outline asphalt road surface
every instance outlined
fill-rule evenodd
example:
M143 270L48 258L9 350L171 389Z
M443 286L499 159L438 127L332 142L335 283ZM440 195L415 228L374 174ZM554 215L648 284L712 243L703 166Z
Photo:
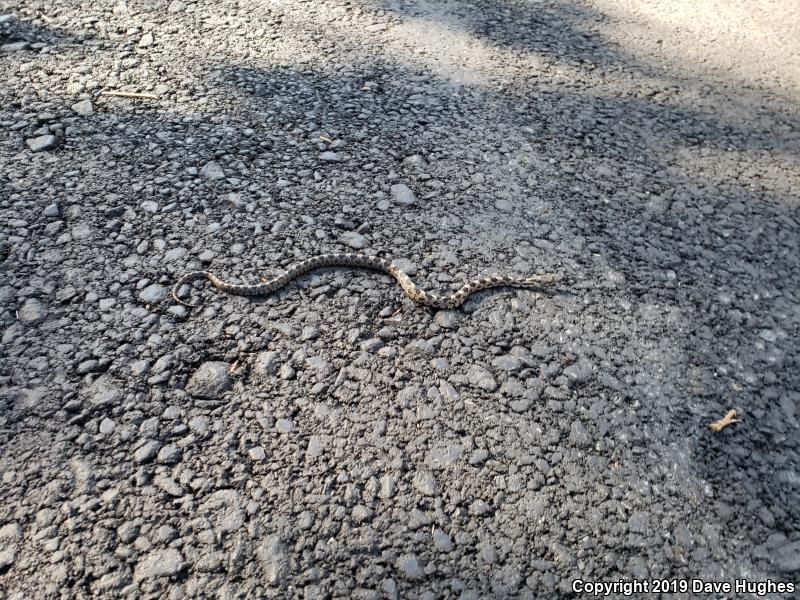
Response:
M797 583L800 576L800 131L800 15L794 2L497 0L492 2L194 0L0 1L0 599L55 598L582 598L596 582L649 583L638 597L703 598L690 584ZM199 281L181 291L200 306L191 310L172 301L168 289L186 271L205 268L228 280L253 283L315 254L346 251L393 258L422 288L443 291L489 273L564 275L556 289L480 291L456 311L418 308L387 275L344 269L314 271L264 299L229 296ZM756 598L757 588L733 588L704 597ZM714 432L707 427L734 408L740 421ZM770 598L797 598L797 592L769 588Z

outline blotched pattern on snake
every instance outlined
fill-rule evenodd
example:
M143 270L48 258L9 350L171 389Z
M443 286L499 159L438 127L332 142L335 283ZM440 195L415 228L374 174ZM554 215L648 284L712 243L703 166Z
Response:
M541 288L550 286L561 280L561 276L555 274L537 275L524 277L520 276L498 274L477 278L466 283L457 290L447 295L440 295L425 291L417 286L410 277L391 261L377 256L351 253L331 253L309 258L292 266L283 274L264 283L250 285L236 284L224 281L207 271L193 271L182 276L173 287L172 294L174 300L183 305L192 307L197 306L180 300L179 291L183 285L192 281L203 279L210 281L215 288L230 294L244 296L262 296L283 288L291 281L308 272L322 267L354 267L380 271L393 277L412 301L424 306L443 309L451 309L459 307L474 292L493 287L508 286L526 288Z

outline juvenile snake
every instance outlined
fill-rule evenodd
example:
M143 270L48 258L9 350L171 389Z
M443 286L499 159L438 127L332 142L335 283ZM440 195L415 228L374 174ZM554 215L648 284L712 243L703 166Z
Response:
M375 256L349 253L332 253L318 256L304 260L292 266L283 274L264 283L252 285L235 284L221 280L209 271L195 271L185 274L177 281L172 290L172 296L176 302L189 307L197 306L178 299L178 293L183 285L191 281L203 279L210 281L213 286L226 293L243 296L258 296L265 295L280 289L296 278L308 272L322 267L345 266L369 269L383 272L394 278L412 301L424 306L443 309L453 309L463 304L467 297L476 291L492 287L507 286L527 288L539 288L552 285L561 279L560 275L549 274L524 277L518 276L496 274L471 280L451 294L442 296L422 290L402 270L389 260Z

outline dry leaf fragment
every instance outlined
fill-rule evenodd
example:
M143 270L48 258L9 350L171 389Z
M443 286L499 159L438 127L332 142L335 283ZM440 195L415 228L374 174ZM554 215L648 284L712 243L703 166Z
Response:
M715 432L719 432L725 427L735 423L741 422L741 420L736 418L737 413L735 409L731 409L723 418L715 422L708 425L709 429Z

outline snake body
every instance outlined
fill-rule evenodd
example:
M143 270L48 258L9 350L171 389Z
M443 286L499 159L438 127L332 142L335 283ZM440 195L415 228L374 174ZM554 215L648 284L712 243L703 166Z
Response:
M424 306L443 309L452 309L460 306L474 292L492 287L507 286L526 288L540 288L552 285L561 279L558 275L551 274L522 277L518 276L496 274L471 280L450 295L439 295L425 291L417 286L406 273L391 261L377 256L351 253L331 253L309 258L293 265L285 273L266 282L254 285L236 284L224 281L207 271L193 271L184 275L177 281L172 290L172 296L176 302L191 307L197 306L183 301L178 296L180 289L183 285L195 280L208 280L215 288L230 294L242 296L262 296L283 288L290 282L300 276L313 270L325 267L353 267L380 271L393 277L412 301Z

